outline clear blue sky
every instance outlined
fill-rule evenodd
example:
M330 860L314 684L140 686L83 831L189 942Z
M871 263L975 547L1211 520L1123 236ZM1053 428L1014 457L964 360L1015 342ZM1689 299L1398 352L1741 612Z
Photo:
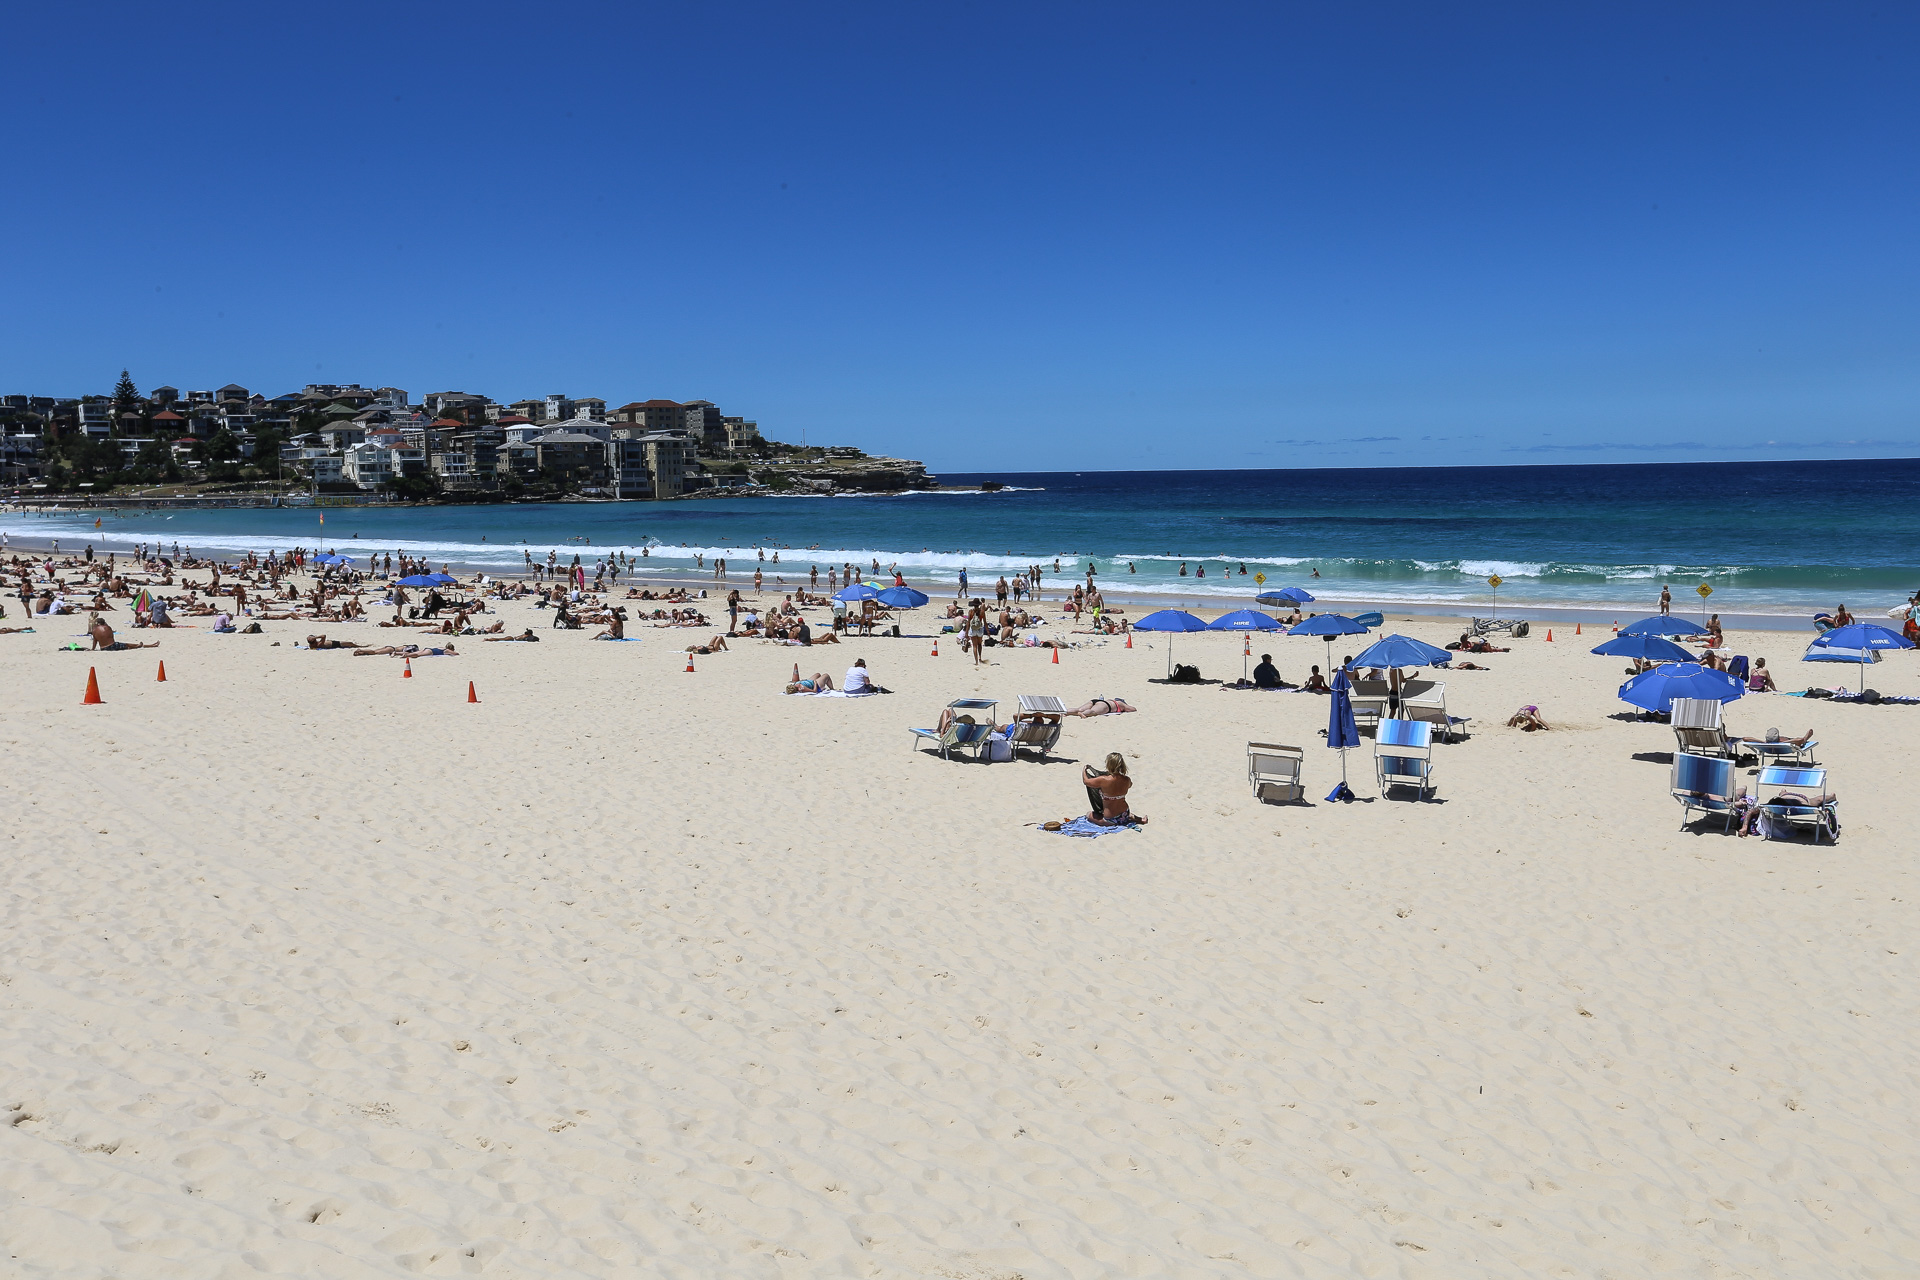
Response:
M1434 5L766 4L28 6L9 18L0 235L0 392L104 393L123 364L142 386L244 384L273 395L316 379L524 396L711 399L781 438L854 443L955 470L1545 462L1920 455L1920 198L1915 138L1920 11L1909 5Z

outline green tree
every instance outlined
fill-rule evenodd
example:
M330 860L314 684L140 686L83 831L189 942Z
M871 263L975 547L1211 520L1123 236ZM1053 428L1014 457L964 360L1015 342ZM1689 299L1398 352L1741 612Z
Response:
M122 414L138 412L140 396L128 370L123 369L115 386L112 397L113 411L116 427Z

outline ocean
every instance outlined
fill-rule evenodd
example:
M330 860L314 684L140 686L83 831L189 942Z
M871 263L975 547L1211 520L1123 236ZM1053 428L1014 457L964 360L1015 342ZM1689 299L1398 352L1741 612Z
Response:
M515 570L526 557L641 555L649 576L711 580L694 556L728 558L735 580L757 567L793 585L813 566L898 566L912 583L950 590L963 566L977 585L1040 563L1056 584L1080 578L1091 561L1110 594L1170 601L1246 597L1282 586L1305 586L1325 609L1385 608L1481 613L1493 605L1496 575L1500 608L1569 606L1650 613L1663 583L1672 586L1676 610L1698 611L1704 582L1713 612L1795 615L1845 602L1862 616L1905 601L1920 585L1920 459L1861 461L1311 470L942 474L943 491L886 496L776 496L696 501L326 509L294 509L144 510L137 506L49 513L0 512L0 526L15 540L123 551L141 541L203 552L325 547L356 556L400 551L466 569Z

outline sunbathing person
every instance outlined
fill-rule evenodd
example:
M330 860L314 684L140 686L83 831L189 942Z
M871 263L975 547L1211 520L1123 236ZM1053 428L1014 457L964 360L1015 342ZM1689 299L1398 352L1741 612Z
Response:
M1105 773L1097 773L1091 765L1083 768L1083 782L1091 799L1097 794L1100 806L1088 814L1089 821L1102 826L1145 824L1146 818L1130 812L1128 797L1132 784L1123 756L1117 752L1108 754L1104 763Z
M113 651L158 647L160 642L141 643L117 641L111 626L95 615L90 620L89 632L91 639L91 649Z
M324 634L320 635L309 635L306 639L309 650L323 650L347 648L355 648L354 642L339 640L330 640Z
M1540 716L1537 706L1527 705L1519 709L1507 722L1507 727L1519 727L1527 731L1548 730L1552 727Z
M1754 743L1772 745L1791 745L1795 747L1804 747L1814 738L1812 730L1797 738L1783 738L1778 728L1769 728L1761 738L1737 736L1728 736L1728 745Z
M1770 692L1777 691L1777 686L1764 658L1755 658L1748 680L1748 688L1750 692Z
M715 634L711 640L705 645L687 645L685 651L691 654L711 654L728 648L725 635Z
M459 656L453 644L449 643L445 648L424 648L418 645L386 646L354 650L354 656L400 656L407 659L416 656Z
M32 627L0 627L0 635L6 634L31 633L36 629Z
M1078 707L1065 711L1064 715L1082 718L1092 718L1109 714L1120 714L1138 711L1140 709L1119 698L1106 698L1096 697Z
M835 687L831 674L817 672L807 678L800 677L797 662L793 668L792 678L783 691L788 694L811 693L833 691Z
M1510 652L1508 648L1492 646L1484 637L1476 637L1463 633L1458 642L1443 646L1447 649L1473 653L1499 653Z
M1318 666L1314 665L1308 678L1302 687L1303 691L1315 693L1330 693L1330 686L1322 675Z
M485 642L539 642L540 639L530 627L518 635L493 635L485 638Z

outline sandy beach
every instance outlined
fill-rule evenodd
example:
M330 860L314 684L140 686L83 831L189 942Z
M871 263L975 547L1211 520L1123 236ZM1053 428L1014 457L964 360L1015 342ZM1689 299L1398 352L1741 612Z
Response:
M1838 846L1742 839L1681 821L1667 784L1673 731L1624 716L1622 663L1587 653L1603 635L1533 635L1445 679L1467 740L1438 747L1434 801L1378 798L1370 739L1348 759L1358 804L1322 801L1339 776L1323 697L1164 684L1165 636L964 658L955 639L877 638L803 650L748 639L685 670L684 646L711 633L634 627L624 645L546 630L547 614L513 602L496 615L541 644L459 643L462 656L402 662L294 648L308 632L394 638L372 626L269 621L259 636L172 629L157 652L59 653L84 616L0 638L8 875L0 938L0 1237L10 1274L35 1277L383 1276L940 1277L1908 1277L1920 1271L1913 846L1920 709L1753 695L1727 708L1737 733L1815 731L1845 822ZM1055 760L944 761L908 740L953 697L1124 696L1140 713L1068 723ZM1125 752L1146 829L1078 840L1033 826L1083 809L1079 768ZM1244 779L1249 739L1303 746L1309 804L1258 804ZM1786 688L1854 681L1855 668L1800 664L1806 634L1732 632L1734 651L1766 657ZM855 699L782 696L792 665L840 676L857 656L892 695ZM1177 639L1210 679L1241 673L1239 636ZM1319 640L1254 637L1290 681L1327 656ZM1920 692L1920 657L1896 652L1867 676L1883 692ZM1460 627L1424 617L1386 627L1441 644ZM1519 705L1538 704L1550 733L1503 727ZM105 705L79 705L92 666Z

